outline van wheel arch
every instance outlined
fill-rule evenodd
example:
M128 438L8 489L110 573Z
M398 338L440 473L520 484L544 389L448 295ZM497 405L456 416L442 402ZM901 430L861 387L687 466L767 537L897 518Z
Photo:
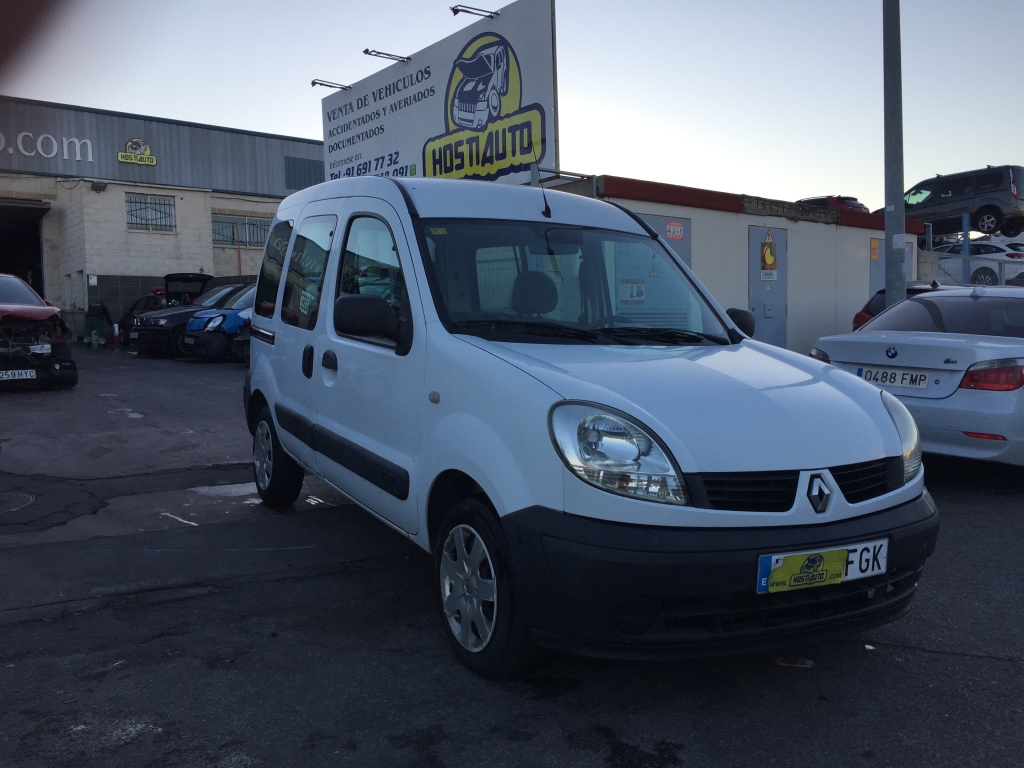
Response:
M988 234L994 234L999 231L1002 224L1002 216L1000 211L997 207L991 206L984 206L976 212L972 218L972 229Z
M256 420L262 408L270 405L261 391L257 390L252 392L249 399L248 408L246 415L247 424L250 434L255 435L256 424Z
M429 492L427 502L427 532L429 545L432 552L435 539L445 511L463 498L476 498L494 511L494 506L481 486L469 475L459 470L452 470L443 471L434 481Z

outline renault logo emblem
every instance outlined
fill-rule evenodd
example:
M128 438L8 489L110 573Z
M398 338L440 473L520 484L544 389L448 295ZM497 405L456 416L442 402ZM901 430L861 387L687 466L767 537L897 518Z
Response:
M819 474L811 475L807 494L811 504L816 513L821 513L825 512L829 504L831 492L823 477Z
M885 353L888 358L892 359L896 358L898 353L896 347L887 348Z

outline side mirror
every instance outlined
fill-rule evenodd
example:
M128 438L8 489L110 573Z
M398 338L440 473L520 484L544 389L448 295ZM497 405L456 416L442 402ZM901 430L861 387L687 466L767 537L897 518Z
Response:
M755 331L755 315L751 312L747 310L735 308L729 308L726 313L743 334L749 337L753 338Z
M344 294L336 300L334 308L334 324L336 332L341 335L368 337L382 337L395 340L399 329L399 323L391 306L381 296L354 294Z

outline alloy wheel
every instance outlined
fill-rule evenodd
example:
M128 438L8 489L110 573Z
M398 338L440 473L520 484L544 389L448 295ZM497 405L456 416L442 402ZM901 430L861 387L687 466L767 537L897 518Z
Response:
M273 470L273 448L272 435L269 426L264 420L258 424L254 438L253 459L257 484L261 490L265 490L269 487Z
M989 213L979 215L978 222L978 230L985 233L990 233L995 231L998 225L998 221L994 215Z
M445 614L452 632L461 645L470 652L482 651L491 638L497 614L497 595L495 574L492 559L482 538L470 525L461 524L454 527L447 536L441 556L440 583Z

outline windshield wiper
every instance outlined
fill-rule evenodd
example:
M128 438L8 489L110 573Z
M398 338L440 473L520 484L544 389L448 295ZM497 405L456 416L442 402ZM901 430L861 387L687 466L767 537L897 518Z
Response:
M452 323L453 330L506 330L550 337L561 337L595 343L605 334L550 322L544 322L510 319L498 319L496 320L470 320L456 321Z
M695 331L670 328L659 328L643 326L628 325L603 329L603 333L614 338L630 338L673 345L690 344L702 344L705 340L720 344L729 344L728 339L713 335Z

